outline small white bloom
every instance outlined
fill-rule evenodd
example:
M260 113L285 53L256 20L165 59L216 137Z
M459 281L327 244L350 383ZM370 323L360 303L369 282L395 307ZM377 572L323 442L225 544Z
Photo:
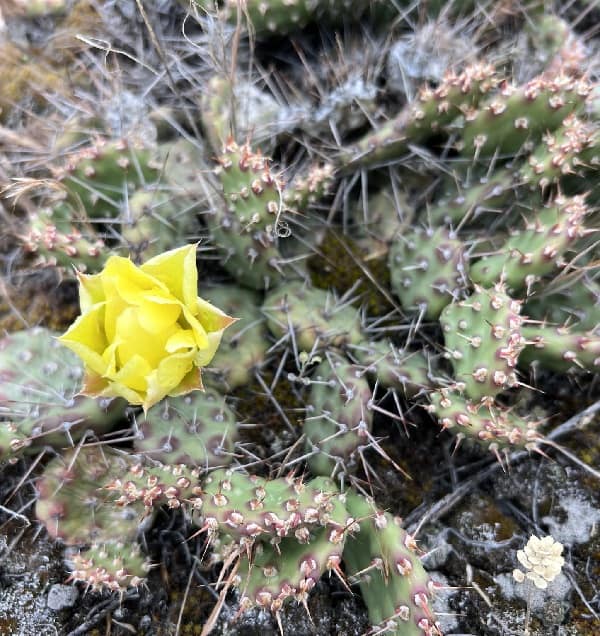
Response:
M514 569L513 572L513 576L515 580L519 583L522 583L525 579L525 575L522 571L518 569Z
M553 581L559 574L564 564L564 558L562 557L563 545L556 541L550 536L540 538L536 536L531 536L524 549L517 552L517 558L526 571L526 574L517 569L513 572L513 576L518 582L522 582L526 578L531 581L540 589L546 589L548 583Z

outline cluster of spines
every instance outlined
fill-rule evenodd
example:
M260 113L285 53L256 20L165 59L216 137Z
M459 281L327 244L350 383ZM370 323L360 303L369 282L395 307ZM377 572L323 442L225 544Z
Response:
M431 375L430 361L425 354L419 351L411 351L397 348L391 341L383 340L372 342L366 342L362 345L351 348L352 357L356 359L360 371L372 377L374 383L382 387L401 391L405 397L411 398L431 387L432 382Z
M107 590L111 592L123 592L129 588L141 586L152 566L143 555L139 546L135 541L126 543L116 540L107 543L93 544L84 550L77 551L69 556L67 560L70 570L69 581L85 583L86 589L101 592Z

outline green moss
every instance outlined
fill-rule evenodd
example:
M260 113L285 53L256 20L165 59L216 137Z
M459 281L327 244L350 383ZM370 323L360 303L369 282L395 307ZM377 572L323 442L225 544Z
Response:
M334 229L329 229L325 235L312 256L308 259L308 267L313 285L326 290L333 289L341 294L351 288L355 290L354 295L358 297L357 304L365 306L369 314L376 316L387 314L394 308L381 290L388 290L390 286L390 277L385 256L368 260L364 254L350 237L342 235ZM360 285L355 286L357 280L361 281Z

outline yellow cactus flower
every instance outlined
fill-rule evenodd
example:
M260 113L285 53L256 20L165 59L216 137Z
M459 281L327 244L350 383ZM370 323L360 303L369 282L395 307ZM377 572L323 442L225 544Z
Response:
M192 244L158 255L138 267L128 258L110 256L102 272L95 275L79 274L81 315L59 340L81 357L85 364L86 374L82 394L94 397L123 397L132 404L141 404L145 411L166 396L176 396L202 388L201 367L209 364L219 345L224 329L236 320L199 297L197 288L196 245Z

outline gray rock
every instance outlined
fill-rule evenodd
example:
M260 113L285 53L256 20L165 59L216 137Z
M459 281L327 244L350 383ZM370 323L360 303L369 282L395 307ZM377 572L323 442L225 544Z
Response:
M569 597L573 589L571 582L564 573L559 574L555 580L551 582L545 590L536 588L533 584L529 585L528 582L517 583L511 574L505 573L494 576L494 581L498 584L505 598L510 599L518 598L527 603L528 597L533 612L543 618L552 613L554 624L559 624L564 618L565 611L561 609L561 620L556 615L558 606Z
M78 590L73 586L58 584L53 584L48 593L47 604L49 609L56 611L59 611L68 608L73 607L78 597Z

